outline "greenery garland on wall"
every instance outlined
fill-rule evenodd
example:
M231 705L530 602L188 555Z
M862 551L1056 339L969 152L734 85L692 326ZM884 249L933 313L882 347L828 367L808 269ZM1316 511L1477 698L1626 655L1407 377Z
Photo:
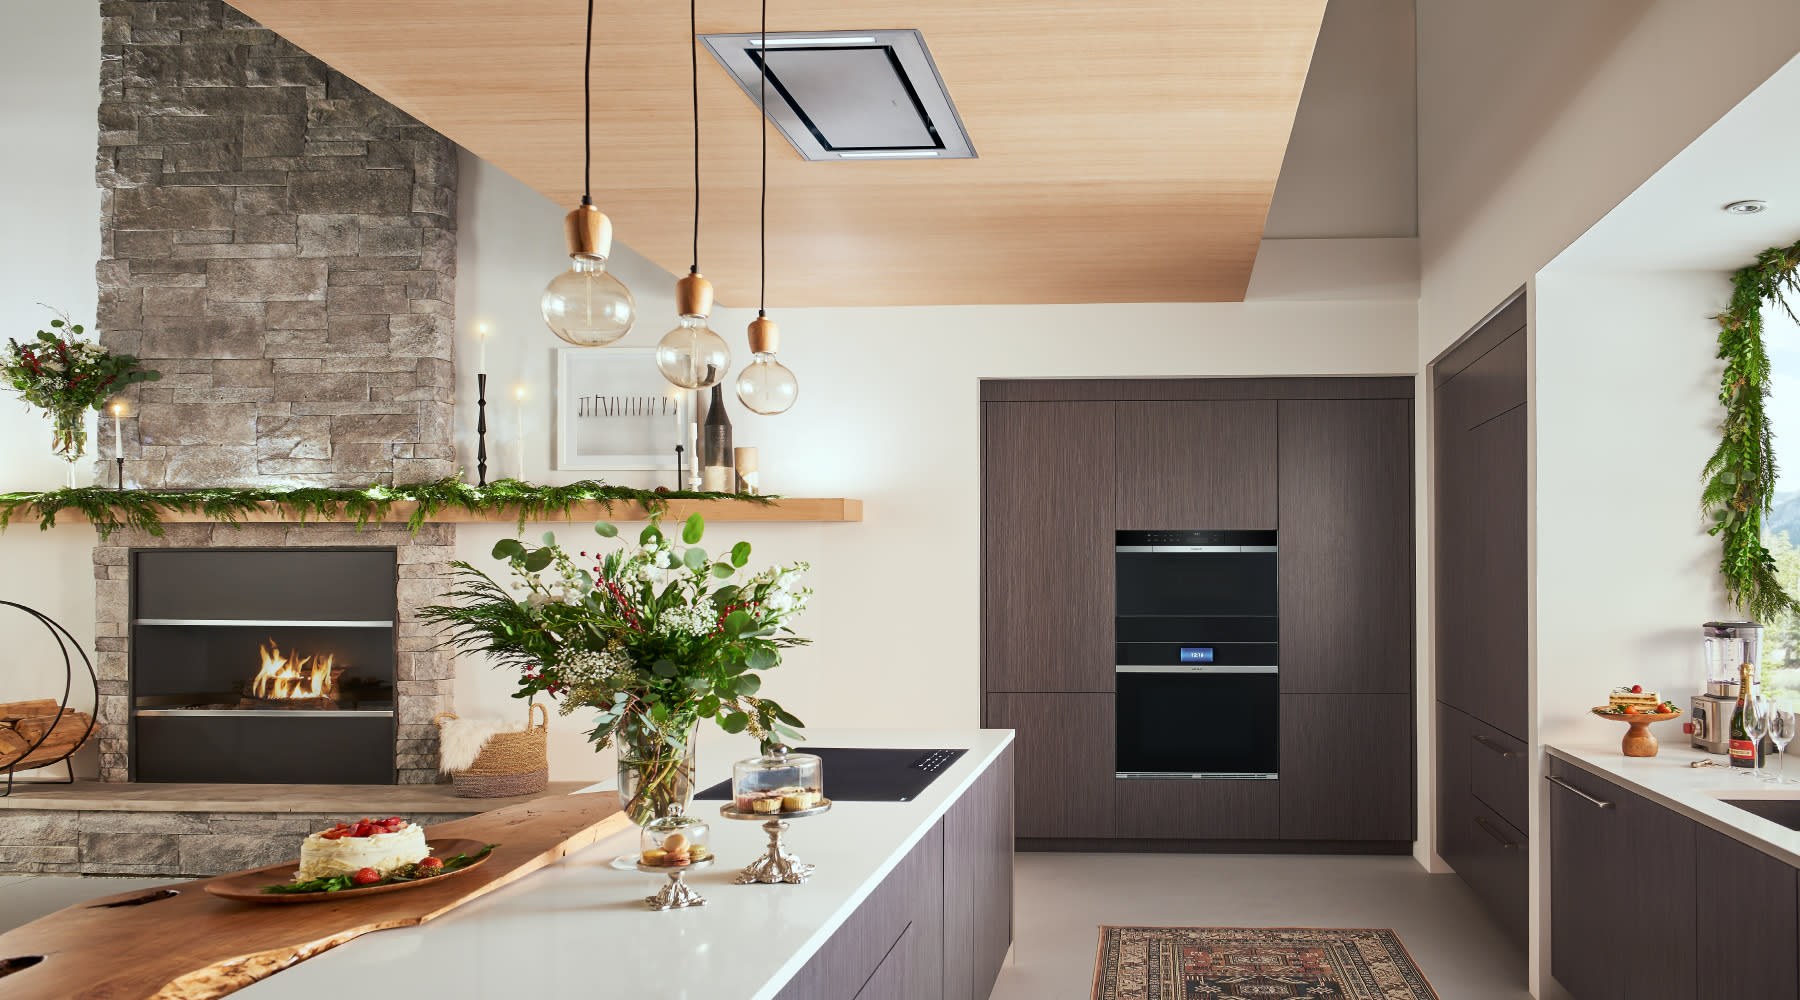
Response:
M1777 470L1764 403L1770 391L1770 366L1763 340L1763 303L1772 299L1794 316L1787 294L1800 292L1800 241L1796 244L1762 251L1754 264L1735 272L1730 307L1717 318L1720 325L1718 357L1726 363L1719 398L1725 409L1720 445L1704 467L1701 506L1714 522L1708 532L1722 538L1721 569L1731 601L1752 619L1766 624L1800 609L1794 597L1786 592L1776 574L1775 562L1762 540L1762 520L1771 510Z
M0 494L0 531L21 511L35 512L42 530L53 526L59 513L76 510L97 526L103 539L120 528L137 528L159 537L163 534L160 511L199 513L218 522L236 525L243 516L269 504L296 519L333 520L345 515L361 528L371 522L384 522L397 502L417 505L407 518L407 527L414 532L444 510L515 513L521 530L527 522L570 517L576 504L597 503L610 512L614 503L638 503L653 511L664 510L670 500L735 500L770 505L777 496L687 491L656 491L618 487L589 479L564 486L540 486L506 478L479 488L448 477L439 481L391 487L264 489L230 488L186 490L120 490L90 487L41 492Z

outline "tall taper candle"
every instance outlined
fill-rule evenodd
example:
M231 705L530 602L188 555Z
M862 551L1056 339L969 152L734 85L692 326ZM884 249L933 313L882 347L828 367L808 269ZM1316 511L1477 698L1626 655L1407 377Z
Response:
M525 481L525 446L524 413L523 401L526 394L525 386L519 385L515 392L517 404L516 411L516 444L518 468L517 478L521 481Z
M121 416L124 404L115 402L112 407L114 422L116 458L123 459L123 441L121 429Z
M485 347L489 332L489 326L485 323L480 323L477 328L478 350L478 357L477 372L485 372L486 368L485 361Z

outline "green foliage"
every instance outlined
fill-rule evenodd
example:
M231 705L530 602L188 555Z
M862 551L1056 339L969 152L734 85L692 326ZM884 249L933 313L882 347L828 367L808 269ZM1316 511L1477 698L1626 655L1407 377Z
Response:
M87 409L101 409L105 401L132 384L161 379L160 373L142 368L138 359L132 355L111 353L95 342L82 339L86 331L80 324L72 324L64 313L49 322L50 330L38 330L34 339L22 342L9 339L5 349L0 349L0 378L14 389L27 404L41 408L53 422L55 452L72 462L84 454L87 437L84 414Z
M234 525L266 503L301 521L335 519L345 515L360 528L389 520L395 504L417 504L405 521L413 533L447 509L472 513L505 512L516 516L520 530L529 520L573 519L573 507L593 501L609 512L615 502L640 503L654 513L666 509L668 501L680 499L730 499L769 505L776 496L685 491L661 492L612 486L591 479L563 486L538 486L510 478L479 488L450 477L439 481L391 487L266 489L120 490L97 487L0 494L0 531L22 512L36 512L42 530L54 526L59 512L77 511L95 524L104 538L120 528L136 528L157 536L163 534L160 512L200 513L213 520Z
M488 844L472 857L461 853L443 860L441 868L424 867L416 864L403 866L379 881L363 885L356 885L352 874L321 877L310 880L264 886L262 892L269 894L304 894L322 892L354 891L433 878L470 866L493 851L499 844Z
M1735 273L1730 307L1717 318L1720 325L1718 357L1725 362L1719 401L1725 408L1720 444L1703 469L1702 509L1712 521L1708 532L1722 538L1721 569L1732 602L1753 620L1771 622L1800 608L1779 577L1775 562L1762 537L1762 519L1771 509L1777 470L1765 403L1770 391L1770 366L1763 339L1762 307L1772 299L1794 314L1785 296L1800 291L1800 242L1790 246L1762 251L1754 264Z

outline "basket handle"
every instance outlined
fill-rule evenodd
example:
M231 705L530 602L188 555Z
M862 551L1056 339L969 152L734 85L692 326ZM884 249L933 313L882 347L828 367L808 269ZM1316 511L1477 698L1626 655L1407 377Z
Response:
M453 713L441 713L433 717L433 724L439 728L442 728L444 720L457 720L459 717Z
M548 720L548 712L546 707L534 701L530 703L528 710L528 729L533 728L547 730ZM534 727L531 724L537 712L541 712L543 716L542 724Z

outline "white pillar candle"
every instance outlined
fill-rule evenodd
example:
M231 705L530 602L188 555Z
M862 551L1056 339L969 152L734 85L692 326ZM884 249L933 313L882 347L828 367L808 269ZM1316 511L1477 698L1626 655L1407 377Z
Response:
M123 448L123 440L121 428L121 418L123 406L121 403L114 403L112 408L114 419L116 457L122 459L124 455Z
M478 350L478 356L477 373L486 372L485 357L485 350L489 329L487 323L480 323L477 328Z

